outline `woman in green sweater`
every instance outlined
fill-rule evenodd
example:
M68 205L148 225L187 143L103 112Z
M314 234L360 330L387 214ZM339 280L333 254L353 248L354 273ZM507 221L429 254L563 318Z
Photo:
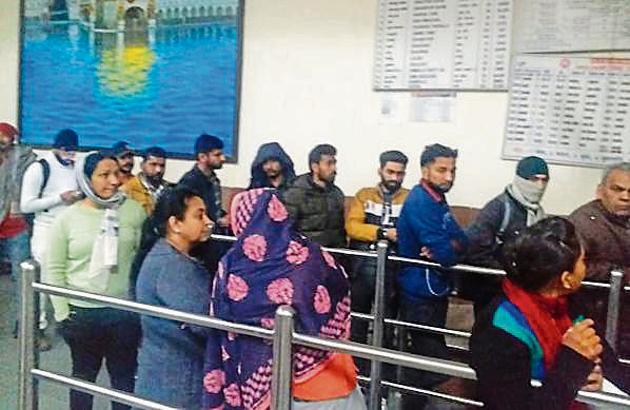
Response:
M130 267L139 243L142 224L147 215L137 202L125 198L120 191L119 168L115 158L92 152L77 168L77 181L86 198L67 209L57 218L50 232L45 283L122 298L128 297ZM133 392L140 330L138 316L132 313L105 307L101 305L57 296L51 296L55 317L62 336L70 348L72 357L72 376L94 382L104 359L113 388ZM85 393L70 391L70 410L88 410L92 408L92 397ZM125 404L113 403L111 407L115 410L129 409Z

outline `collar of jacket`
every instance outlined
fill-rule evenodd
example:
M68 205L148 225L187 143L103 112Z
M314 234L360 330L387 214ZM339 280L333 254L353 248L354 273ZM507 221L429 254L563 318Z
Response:
M630 216L622 216L616 215L610 212L605 208L600 200L596 200L595 206L606 219L611 223L626 229L630 229Z
M421 178L420 185L429 195L434 201L439 203L446 202L445 200L445 196L434 189L427 181Z
M310 186L321 191L325 191L326 192L332 190L334 186L335 185L326 181L325 182L325 186L323 187L315 183L313 177L312 173L308 173L310 174L307 174L307 180Z
M380 198L384 199L385 196L384 189L381 183L378 183L375 187L377 191ZM404 189L402 186L392 195L391 196L391 200L393 201L401 195L402 195Z

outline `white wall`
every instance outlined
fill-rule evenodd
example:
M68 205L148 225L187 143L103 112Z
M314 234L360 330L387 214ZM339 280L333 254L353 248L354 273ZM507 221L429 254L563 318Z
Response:
M330 142L338 148L339 170L338 183L347 195L352 195L358 188L375 183L378 154L387 149L400 149L409 155L411 162L406 184L411 187L419 178L418 156L426 144L439 142L459 148L458 178L448 198L451 204L479 207L500 191L512 178L515 162L501 160L500 156L507 100L506 93L462 93L457 96L454 122L441 124L422 123L380 124L380 94L371 91L371 79L377 0L246 0L239 156L239 165L226 165L220 176L225 186L245 186L249 178L249 166L259 144L274 140L280 142L293 158L299 172L305 172L307 152L317 143ZM19 0L4 0L0 17L0 97L0 121L17 119L17 71ZM544 202L548 212L565 214L592 197L600 174L599 170L564 166L551 166L551 182ZM174 181L192 165L188 161L169 161L167 177Z

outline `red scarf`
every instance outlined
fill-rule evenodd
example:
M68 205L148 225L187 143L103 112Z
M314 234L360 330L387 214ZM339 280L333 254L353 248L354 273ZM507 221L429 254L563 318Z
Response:
M541 346L543 351L543 357L545 369L549 370L555 362L556 356L561 344L562 338L565 332L572 326L572 322L568 314L568 305L566 297L547 297L534 293L526 291L507 279L502 284L503 290L508 299L523 313Z
M565 332L573 325L568 313L568 302L567 297L547 297L524 290L506 278L502 284L503 290L508 299L524 314L542 348L544 365L547 371L553 366ZM573 401L568 410L584 410L589 408L582 402Z

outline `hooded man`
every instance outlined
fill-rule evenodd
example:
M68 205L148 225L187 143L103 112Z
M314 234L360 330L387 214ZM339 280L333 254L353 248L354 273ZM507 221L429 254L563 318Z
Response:
M467 228L466 233L469 239L469 245L466 262L479 266L498 269L502 269L501 256L501 245L506 241L515 237L525 228L532 225L546 216L540 203L545 192L549 179L549 171L548 166L544 159L534 156L528 156L518 162L513 182L506 187L504 191L485 205L471 225ZM500 280L489 276L475 275L467 275L464 280L464 293L474 301L475 313L478 314L482 309L500 290Z
M261 145L251 166L251 177L248 189L261 188L267 187L276 189L281 192L285 190L290 183L295 179L294 165L292 160L279 144L274 142Z

